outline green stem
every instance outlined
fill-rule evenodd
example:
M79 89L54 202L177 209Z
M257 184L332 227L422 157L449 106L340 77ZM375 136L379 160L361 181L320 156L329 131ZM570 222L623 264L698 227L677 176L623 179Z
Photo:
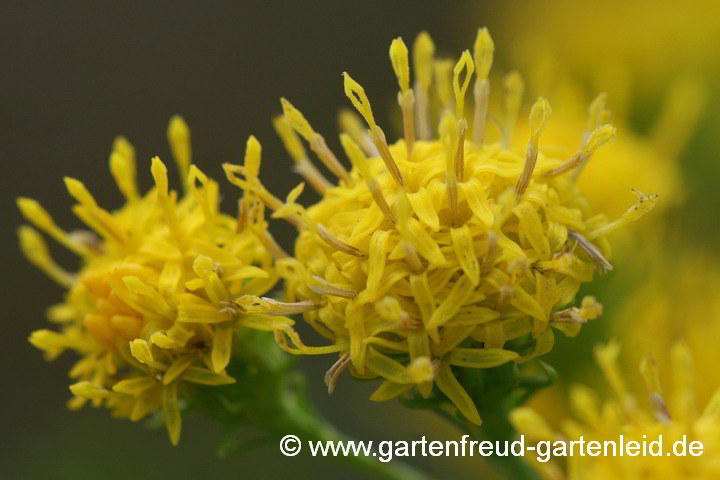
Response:
M283 404L286 423L278 429L278 433L282 436L286 434L296 434L305 446L308 441L333 442L346 442L353 441L353 439L341 433L331 424L314 412L301 402L293 395L289 395L284 398ZM432 480L429 476L411 466L395 460L388 462L380 462L376 458L362 455L358 456L351 455L329 455L336 460L346 464L360 471L367 473L370 478L389 480Z
M499 408L491 412L487 412L482 416L484 424L477 429L469 429L470 434L479 433L480 440L488 440L492 442L512 442L516 437L516 433L509 420L508 412L503 408ZM506 456L502 456L494 455L490 458L498 469L504 473L510 478L518 480L539 480L539 476L535 470L527 463L523 457L513 455L508 451Z

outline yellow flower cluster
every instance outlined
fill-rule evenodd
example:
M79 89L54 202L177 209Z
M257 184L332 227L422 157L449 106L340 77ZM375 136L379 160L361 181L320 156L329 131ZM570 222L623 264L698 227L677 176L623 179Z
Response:
M341 113L341 143L353 167L349 172L307 120L291 103L282 98L283 114L274 123L299 172L323 197L308 209L296 202L305 184L293 189L284 202L266 190L258 179L259 163L224 166L229 180L273 209L273 217L287 219L299 228L294 257L277 260L277 270L285 281L286 299L303 312L306 321L333 344L316 348L286 344L286 350L300 354L337 352L341 357L327 373L326 382L331 391L348 364L353 376L385 380L371 398L378 401L391 399L415 387L427 397L435 383L470 422L482 422L473 401L455 377L452 367L487 368L511 361L524 362L553 348L553 328L575 336L583 323L602 314L602 307L592 298L585 298L579 307L562 308L573 300L581 283L591 281L595 270L610 270L607 235L651 210L658 198L637 193L638 202L612 223L604 213L594 213L575 183L576 175L597 149L615 137L615 127L600 123L577 140L582 147L567 159L547 153L538 141L552 113L548 102L539 97L529 114L530 135L526 151L508 147L522 102L523 81L516 72L505 78L504 120L498 121L502 141L485 143L486 120L498 118L488 113L493 42L485 28L479 31L473 54L466 50L457 63L434 59L434 44L427 33L419 34L412 51L416 81L411 87L408 49L399 37L391 43L390 58L399 83L398 101L402 111L404 138L390 145L375 119L364 89L345 72L344 91L369 128L350 112ZM334 186L312 165L300 137L340 182ZM475 107L470 126L465 116L465 97L475 71ZM436 138L432 138L433 116L439 119Z
M238 220L218 212L218 185L192 164L188 126L179 116L171 119L167 136L187 192L181 196L168 188L167 169L158 157L152 159L153 190L141 197L136 186L136 161L133 147L123 138L116 139L110 159L110 170L127 203L113 213L100 207L80 180L65 178L68 191L77 202L72 211L94 232L64 232L37 201L19 197L17 205L30 223L82 258L82 268L72 275L54 262L40 232L27 225L19 228L20 246L29 260L68 290L65 301L49 309L49 318L59 330L37 330L30 335L30 342L53 359L68 349L81 357L69 373L76 382L70 388L75 397L68 404L75 410L87 402L110 409L114 415L137 421L153 411L162 409L172 444L178 443L181 429L180 400L190 385L221 385L236 382L225 371L231 356L234 332L241 327L263 330L291 329L292 319L245 311L231 302L238 297L255 299L273 287L278 278L272 267L274 244L264 228L262 206L245 197L240 203L244 216Z
M595 357L616 398L603 400L590 388L576 385L570 392L570 405L575 419L565 419L560 432L554 431L542 416L529 407L521 407L511 412L511 421L519 432L534 442L569 442L584 439L585 445L596 441L602 453L606 442L621 442L621 436L625 446L634 441L641 447L662 437L662 455L612 456L603 454L595 456L577 454L568 457L566 466L557 461L539 462L536 455L526 455L527 459L548 479L584 479L588 480L613 478L636 479L704 479L717 478L720 473L720 390L716 390L701 412L698 408L692 379L692 360L690 350L683 344L673 344L670 353L674 383L667 404L658 378L659 372L652 357L647 357L641 362L640 369L649 390L649 401L640 401L627 390L618 365L619 343L596 346ZM686 445L699 441L703 446L702 456L683 456L671 455L674 442L683 441L684 436ZM653 447L653 453L657 454L659 450L657 442ZM608 446L608 452L613 452L612 447Z

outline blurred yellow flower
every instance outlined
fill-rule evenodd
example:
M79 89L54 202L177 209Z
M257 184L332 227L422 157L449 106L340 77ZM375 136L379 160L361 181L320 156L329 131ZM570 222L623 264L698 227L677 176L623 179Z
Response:
M516 429L532 443L543 442L561 442L567 446L569 442L583 440L589 448L589 442L598 442L600 454L595 456L574 454L563 461L543 455L540 462L536 453L525 456L546 479L584 479L588 480L613 478L634 479L711 479L720 476L720 389L716 389L702 410L698 409L692 377L691 352L683 343L673 345L668 353L672 360L673 386L667 404L659 381L657 367L651 357L643 358L639 368L649 389L648 400L639 399L625 388L626 381L618 366L619 344L612 342L595 348L595 358L614 394L614 398L601 400L600 396L589 387L577 386L571 390L569 399L572 418L565 418L560 432L556 432L543 417L530 407L521 407L511 412L511 420ZM657 441L662 435L662 450L655 444L652 451L661 455L604 455L605 442L637 442L638 446ZM702 442L703 452L701 456L679 456L670 454L673 444L685 438L686 445L697 441ZM607 452L614 451L610 445Z
M669 375L672 371L671 357L663 354L665 345L682 340L692 350L694 359L692 377L699 380L695 389L698 400L701 404L708 401L720 382L720 374L716 367L720 342L720 298L717 294L720 289L720 267L709 253L668 251L657 255L664 260L652 266L646 280L634 290L617 313L617 321L612 323L613 334L621 338L629 353L628 358L630 364L636 362L638 353L651 352L656 356L662 374Z
M286 350L299 354L337 352L341 357L327 373L326 382L331 391L347 366L355 377L384 379L372 400L389 400L416 386L423 396L429 396L434 382L470 422L481 423L475 404L453 374L453 367L488 368L512 361L522 363L553 348L553 327L573 337L584 323L600 315L603 308L591 297L585 298L579 306L566 308L582 283L591 281L595 270L610 270L607 235L643 215L655 205L658 196L636 193L638 202L612 223L604 213L595 214L577 186L573 172L585 165L595 151L615 137L615 127L599 123L589 133L565 140L580 146L568 159L547 151L540 139L551 114L550 103L539 97L530 111L527 149L509 148L522 102L523 81L516 72L506 76L501 141L485 142L488 108L494 44L486 29L479 30L473 56L467 49L457 63L434 59L434 44L426 33L419 34L412 52L416 81L411 88L408 50L400 37L392 42L389 54L399 85L398 100L402 113L404 138L390 145L375 118L363 88L345 72L344 91L369 128L350 112L341 114L341 143L353 167L349 172L329 148L325 140L290 102L282 98L283 114L274 123L298 170L323 198L307 209L296 202L305 184L292 189L284 202L266 190L258 179L259 158L243 165L224 165L229 181L263 200L275 217L285 218L299 228L294 258L278 259L277 267L286 284L286 299L304 311L304 319L333 344L315 349L287 343ZM326 168L340 179L337 186L326 180L312 164L299 137L305 139ZM465 99L474 71L478 72L473 90L475 106L470 127L465 115ZM438 136L433 140L431 124L438 118Z
M243 327L265 330L291 329L291 319L247 312L230 301L242 295L260 295L271 289L278 278L272 267L272 242L263 226L262 206L243 198L240 205L252 213L240 221L218 212L218 186L191 163L189 131L181 117L173 117L167 133L186 191L183 197L168 189L167 169L157 156L151 161L155 187L142 197L137 190L134 148L123 138L116 139L110 159L110 170L127 203L115 212L102 209L80 181L66 177L67 189L77 202L72 211L95 232L64 232L36 200L18 198L18 207L30 223L81 257L83 266L73 275L55 264L40 233L28 225L18 230L22 250L30 261L68 290L65 301L49 309L48 318L58 329L34 331L29 340L52 360L68 349L81 357L69 373L73 379L71 408L81 408L88 400L95 406L106 406L116 416L138 420L156 409L162 409L171 441L176 445L181 431L180 400L191 384L220 385L236 382L225 371L231 356L234 330Z
M561 0L533 0L518 2L519 6L493 9L494 20L504 26L500 30L506 42L513 41L515 55L529 58L549 49L557 52L566 68L595 82L595 86L618 98L630 94L643 99L660 98L673 79L684 73L716 72L720 63L720 52L708 46L720 43L720 25L715 20L720 14L720 4L713 0L691 0L687 2L660 0L651 2L618 0L587 0L583 2L568 2Z
M590 200L593 207L612 215L622 211L630 188L646 189L662 196L664 210L685 201L681 171L677 160L694 131L707 99L703 73L719 64L718 52L705 47L712 38L720 40L720 28L712 18L712 11L720 12L720 3L709 1L689 2L703 6L698 8L672 1L661 0L653 3L612 0L568 3L560 0L523 2L518 8L495 9L496 21L505 26L501 31L512 39L514 48L505 55L527 75L534 89L531 93L542 93L558 108L544 136L548 145L566 145L568 136L585 127L581 121L588 115L585 106L590 97L588 90L598 96L593 104L597 109L591 120L605 121L612 114L613 122L626 133L614 143L596 154L577 183ZM635 131L625 127L640 111L646 118L646 126Z
M558 108L554 109L552 120L543 134L543 143L547 152L551 152L555 155L569 155L573 151L567 147L567 138L581 139L612 118L615 125L625 133L610 144L593 154L592 159L576 171L577 184L589 200L593 209L605 212L609 216L619 216L625 209L633 188L657 193L663 200L661 204L662 211L682 203L685 197L682 176L677 159L702 104L702 92L698 84L690 80L677 83L668 98L667 104L652 136L633 133L623 119L613 115L608 106L609 99L606 93L599 94L588 108L584 97L571 82L567 80L549 88L548 97ZM529 134L530 128L527 122L520 122L516 128L517 136L523 138Z

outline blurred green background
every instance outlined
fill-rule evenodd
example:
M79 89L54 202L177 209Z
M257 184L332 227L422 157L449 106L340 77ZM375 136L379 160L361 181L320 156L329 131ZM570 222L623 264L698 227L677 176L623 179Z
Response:
M100 203L110 208L122 202L106 166L114 136L125 134L137 148L140 187L150 186L149 159L154 155L170 158L165 136L167 121L175 112L184 116L191 128L194 162L221 184L226 209L232 209L239 192L224 181L220 163L241 160L247 136L254 133L263 145L263 182L281 198L300 180L288 170L291 163L271 127L270 116L280 111L279 96L290 99L337 151L336 111L348 105L342 90L341 73L346 70L362 82L380 118L386 118L397 108L395 79L387 53L390 40L400 35L409 44L420 30L429 30L440 53L456 55L472 45L478 26L487 25L496 40L498 65L506 65L528 29L544 36L542 10L533 10L521 2L370 2L144 2L116 4L109 2L5 2L0 12L0 106L0 149L5 173L1 177L3 196L3 304L7 306L3 328L2 417L4 444L0 456L4 479L188 479L206 476L229 478L310 478L333 474L362 479L324 459L284 458L274 447L220 461L214 454L221 429L202 418L188 418L179 447L171 447L164 430L150 431L129 422L110 419L106 411L67 412L69 355L49 365L26 340L31 331L45 326L44 309L59 300L62 290L27 263L16 245L15 228L23 222L13 203L16 196L25 195L40 200L59 224L71 229L81 226L73 216L61 177L69 175L84 181ZM720 178L720 125L717 64L712 61L686 66L702 77L709 88L708 105L680 162L689 193L687 206L673 213L683 230L681 243L711 248L716 245L720 213L716 184ZM427 414L405 411L396 403L374 404L366 400L373 386L342 379L333 398L327 396L321 377L332 361L326 358L300 358L299 365L307 372L318 409L347 433L365 440L416 439L424 435L440 440L458 435ZM417 458L409 460L439 477L475 478L484 465L480 459ZM631 125L640 132L646 131L661 101L656 95L631 108ZM617 272L600 287L621 297L634 280ZM604 327L598 324L581 334L579 354L589 358L589 347ZM291 230L276 222L272 229L287 250L291 245ZM52 245L53 256L64 266L74 267L74 258ZM561 366L568 349L561 346L549 361Z

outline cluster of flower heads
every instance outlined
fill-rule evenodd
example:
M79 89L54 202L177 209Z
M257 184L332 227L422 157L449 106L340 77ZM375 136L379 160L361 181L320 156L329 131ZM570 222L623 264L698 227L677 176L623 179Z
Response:
M455 377L452 367L487 368L511 361L524 362L553 348L553 328L572 336L577 334L582 324L600 315L603 307L589 296L578 306L568 307L583 282L590 282L595 271L611 270L607 235L643 215L655 205L658 196L636 193L639 201L613 222L602 213L594 213L575 181L596 150L615 137L615 127L603 123L603 107L597 104L591 108L591 128L579 139L566 139L581 148L567 160L541 149L540 137L552 113L548 101L539 97L529 113L530 135L526 150L508 147L522 104L523 81L515 71L504 79L503 115L493 116L488 111L494 45L486 29L480 29L473 54L466 50L457 62L434 59L434 44L427 33L419 34L412 51L415 82L411 88L408 50L400 37L392 42L389 56L399 84L398 101L402 111L404 137L391 145L375 119L364 89L345 72L344 91L367 124L350 112L342 112L340 141L353 167L349 172L330 149L324 139L289 101L282 99L283 115L273 122L296 165L296 169L323 198L307 209L296 202L305 184L295 187L283 202L259 182L259 158L247 157L245 165L224 165L229 180L273 211L273 217L287 219L299 229L294 256L278 259L275 266L285 282L286 304L255 306L283 313L303 311L305 320L332 343L325 347L306 347L277 332L277 341L289 352L304 354L335 352L341 356L325 377L331 391L347 366L355 377L384 379L372 400L388 400L416 387L422 395L429 396L434 383L472 423L482 422L473 401ZM312 151L339 180L334 186L312 165L300 137L307 141ZM473 118L465 119L466 93L475 74ZM488 143L485 136L491 119L500 132L501 141Z
M264 228L263 206L246 197L240 201L242 216L237 219L218 212L218 185L191 163L189 131L182 118L173 117L168 128L168 138L186 190L184 196L168 189L167 169L158 157L153 158L151 169L156 186L142 197L136 185L136 161L133 147L123 138L116 139L110 159L110 170L127 203L114 212L103 209L79 180L65 178L68 191L77 202L72 211L94 232L64 232L38 202L27 198L18 199L18 208L33 225L82 258L82 266L76 274L69 273L53 261L39 231L27 225L19 228L21 248L29 260L68 290L65 301L49 309L49 320L57 325L57 330L38 330L31 334L30 342L53 359L68 349L81 357L69 372L76 381L70 388L75 397L68 404L73 409L82 407L86 402L109 408L115 416L138 420L156 410L162 409L171 441L177 444L181 429L180 401L191 385L224 385L236 381L225 373L232 352L234 331L242 327L263 330L287 330L293 335L290 318L254 313L232 304L236 298L253 299L271 289L278 280L272 264L275 243Z
M626 389L626 379L620 372L618 361L620 350L619 344L613 342L595 347L595 358L615 397L601 401L599 395L589 387L575 386L570 392L570 406L575 419L565 419L559 432L555 431L544 418L530 407L521 407L511 413L511 420L516 429L532 442L551 442L558 456L567 456L565 465L555 461L539 462L536 455L527 455L527 459L549 480L600 479L612 478L703 479L717 478L720 473L720 390L716 390L703 409L699 409L696 399L691 352L683 343L675 343L669 351L673 380L673 389L667 397L663 392L657 367L652 357L645 357L640 364L640 370L649 391L649 402L643 402ZM641 448L649 442L656 442L661 435L663 451L658 452L656 445L653 455L619 455L618 442L624 441L627 446L633 440ZM699 441L703 446L702 456L676 456L671 449L676 441L684 441L686 445ZM578 441L582 438L587 446L596 441L597 451L608 451L609 455L580 455L577 451L571 456L568 442Z

